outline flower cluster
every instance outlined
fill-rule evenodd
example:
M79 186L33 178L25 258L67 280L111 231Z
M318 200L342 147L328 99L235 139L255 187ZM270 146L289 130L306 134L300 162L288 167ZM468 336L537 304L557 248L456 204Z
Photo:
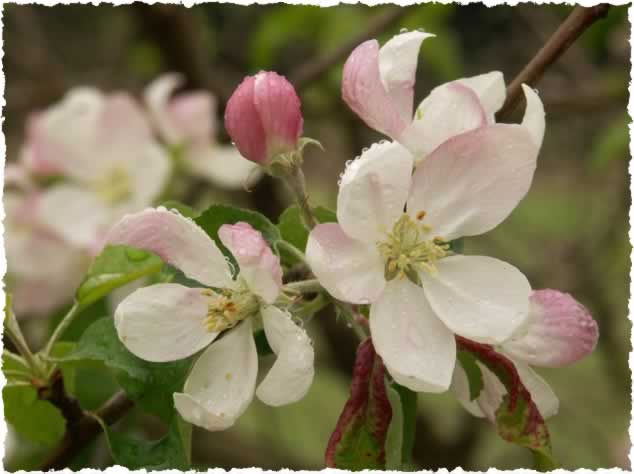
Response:
M94 88L82 87L72 89L61 101L30 117L26 131L26 140L17 163L8 167L5 181L8 188L4 200L8 222L6 235L9 281L18 314L44 315L68 302L87 267L91 256L100 252L108 229L124 215L142 210L159 199L172 175L174 166L228 189L241 188L247 179L259 175L258 167L241 157L234 147L216 143L215 98L207 92L197 91L171 96L184 80L178 74L165 74L146 87L143 105L124 92L106 94Z
M542 102L531 88L523 86L527 107L521 124L496 123L495 114L506 100L503 76L497 71L436 86L414 111L413 93L419 48L429 34L409 31L393 38L381 48L374 39L357 46L345 64L342 91L344 100L366 124L391 138L372 145L347 166L341 177L335 222L320 223L310 230L305 251L306 263L322 289L344 304L369 306L369 331L376 351L393 381L417 392L441 392L451 389L470 412L493 420L506 389L496 376L480 363L484 387L474 401L470 399L467 377L456 356L456 337L491 346L511 361L544 417L557 412L558 398L530 366L558 367L575 362L593 351L598 337L597 326L585 308L568 295L552 290L534 291L525 276L513 266L491 257L459 254L458 239L485 233L500 225L529 192L546 126ZM117 186L108 188L112 207L129 213L108 232L104 242L150 250L184 274L183 283L160 283L136 290L120 303L113 317L119 338L131 352L148 361L163 362L197 356L182 392L173 394L176 408L185 420L210 430L230 428L255 396L273 407L294 402L305 395L313 379L314 350L285 296L279 257L259 232L246 222L221 225L216 235L231 258L194 221L161 207L130 213L129 201L139 204L143 181L124 194L126 180L116 175ZM279 161L290 167L301 165L302 118L298 96L288 81L275 73L263 72L243 80L230 100L225 113L226 127L241 155L268 171ZM209 97L195 94L168 99L180 79L170 75L149 87L146 96L154 123L163 138L194 169L200 168L209 147ZM262 329L277 359L257 388L258 357L253 332ZM61 164L36 156L33 160L58 170ZM116 169L134 176L119 158ZM297 195L303 211L311 212L303 196ZM76 193L100 192L86 185ZM113 169L98 176L115 180ZM134 136L148 134L139 128Z
M212 431L229 428L246 409L255 395L267 405L278 406L294 402L305 395L313 379L313 347L305 331L293 321L290 313L276 304L282 285L282 271L278 257L274 255L260 233L246 223L224 224L217 233L223 245L231 252L240 269L232 277L232 269L214 241L192 221L175 212L158 207L127 216L111 229L107 243L128 245L153 251L190 278L206 286L192 288L177 284L156 284L135 291L118 306L114 317L117 331L122 342L132 353L146 360L157 362L171 361L186 358L207 347L196 361L181 393L174 394L175 407L185 420ZM268 343L277 356L276 362L256 389L258 358L252 330L263 327Z

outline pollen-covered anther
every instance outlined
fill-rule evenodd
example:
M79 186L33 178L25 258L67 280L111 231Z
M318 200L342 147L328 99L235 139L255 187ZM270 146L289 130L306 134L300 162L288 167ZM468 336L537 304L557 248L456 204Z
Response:
M431 229L419 222L421 218L419 212L415 220L405 213L395 224L393 230L385 241L380 243L378 247L385 260L385 279L390 280L397 278L408 278L417 283L419 282L418 274L422 271L433 274L437 271L436 262L449 254L449 244L439 237L429 239L425 236Z

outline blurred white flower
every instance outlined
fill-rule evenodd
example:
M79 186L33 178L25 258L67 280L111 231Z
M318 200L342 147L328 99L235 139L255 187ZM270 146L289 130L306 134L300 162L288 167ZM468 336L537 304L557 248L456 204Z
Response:
M89 265L90 257L85 251L71 245L52 233L39 219L40 214L38 210L42 200L42 194L35 188L5 189L4 198L5 219L4 223L5 231L4 235L7 263L7 290L13 294L13 306L18 317L32 316L39 317L48 315L71 301L75 290ZM22 174L17 167L9 165L6 171L5 184L15 185L13 175Z
M158 198L169 178L170 164L168 156L153 137L145 116L133 98L123 93L104 94L93 88L78 88L72 90L58 103L41 112L29 122L27 141L21 158L34 174L53 174L64 178L43 190L38 209L38 219L45 224L57 235L70 243L96 252L100 249L103 238L109 227L125 214L145 208Z
M217 144L216 100L210 93L203 91L187 92L173 95L175 91L185 80L180 74L170 73L159 77L146 88L145 99L151 120L163 141L174 150L190 172L207 179L218 186L227 189L238 189L256 181L262 174L257 165L243 158L234 146Z

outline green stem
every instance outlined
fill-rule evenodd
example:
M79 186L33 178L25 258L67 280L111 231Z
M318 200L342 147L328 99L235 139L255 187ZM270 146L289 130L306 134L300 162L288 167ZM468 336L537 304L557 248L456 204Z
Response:
M43 353L45 358L48 358L52 350L55 343L60 339L63 334L74 320L75 317L79 314L81 309L81 305L76 301L71 308L63 318L60 322L51 336L49 340Z
M351 306L348 304L336 300L335 305L339 312L343 317L348 327L352 328L360 341L364 341L368 336L368 332L366 327L359 322L355 316Z
M305 179L302 169L299 165L295 165L290 168L286 181L293 193L301 214L303 222L309 230L313 229L317 224L317 221L314 216L310 207L306 190Z
M303 252L302 252L296 247L288 242L283 240L280 240L275 243L278 249L282 248L292 255L301 262L305 262L305 256Z
M323 293L319 293L315 298L308 302L300 305L294 311L293 309L293 314L303 321L305 323L309 322L316 313L327 306L331 303L331 299Z
M10 308L5 308L5 333L12 342L34 376L43 377L45 372L36 358L30 349L22 333L16 318L15 315Z
M322 291L322 287L317 279L307 280L288 283L284 285L284 289L302 293L316 293Z

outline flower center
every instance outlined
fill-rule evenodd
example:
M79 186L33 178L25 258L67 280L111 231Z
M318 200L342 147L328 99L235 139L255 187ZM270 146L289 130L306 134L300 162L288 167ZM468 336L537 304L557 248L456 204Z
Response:
M121 167L116 167L111 170L105 177L96 183L95 190L98 196L107 203L113 205L130 198L132 193L132 187L129 175L126 170Z
M205 328L210 332L220 332L233 327L246 318L257 314L259 307L259 303L255 295L245 288L240 288L235 290L228 289L224 289L217 291L210 289L203 290L203 295L208 296L208 307L207 316L204 321Z
M406 277L415 283L420 284L419 272L424 271L431 273L436 273L436 262L449 254L449 244L438 237L429 240L431 228L419 222L424 218L424 213L420 213L417 221L413 219L407 214L403 214L395 224L392 231L384 242L378 243L378 248L385 261L385 277L388 281L398 277Z

